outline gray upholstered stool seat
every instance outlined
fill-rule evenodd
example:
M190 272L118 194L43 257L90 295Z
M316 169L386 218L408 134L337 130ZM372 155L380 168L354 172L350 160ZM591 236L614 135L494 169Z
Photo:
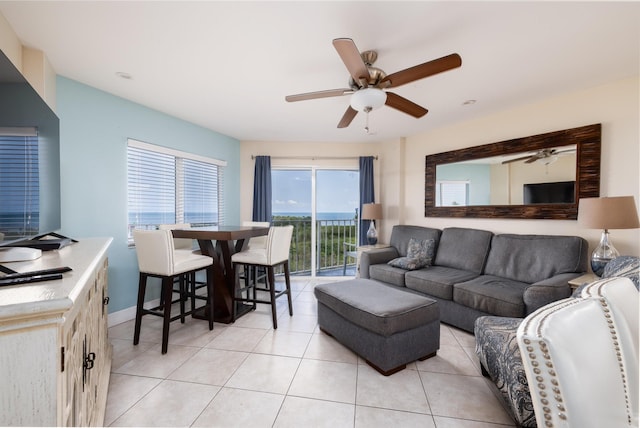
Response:
M404 291L367 279L356 279L316 286L314 292L318 302L318 324L323 331L330 335L365 359L370 365L384 375L389 375L405 368L407 363L417 360L423 360L435 355L439 347L440 327L437 301L413 293Z

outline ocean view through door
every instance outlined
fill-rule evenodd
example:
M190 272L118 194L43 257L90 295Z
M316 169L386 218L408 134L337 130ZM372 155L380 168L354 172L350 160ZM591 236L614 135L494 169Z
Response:
M334 169L310 167L302 168L272 169L272 207L273 225L293 224L294 228L290 259L290 270L293 275L332 276L355 275L355 259L347 258L347 264L345 269L345 250L352 250L357 240L357 234L359 195L359 173L357 169Z

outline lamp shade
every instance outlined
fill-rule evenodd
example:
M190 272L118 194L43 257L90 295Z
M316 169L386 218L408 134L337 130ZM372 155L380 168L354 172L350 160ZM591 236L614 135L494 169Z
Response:
M365 111L366 109L373 110L378 108L385 104L387 96L384 91L376 88L365 88L359 90L352 95L350 100L350 104L352 108L358 111Z
M362 213L362 220L373 220L382 218L382 205L378 203L370 203L368 204L363 204Z
M640 227L635 201L633 196L616 197L584 198L579 200L578 217L578 222L582 227L597 229L630 229Z

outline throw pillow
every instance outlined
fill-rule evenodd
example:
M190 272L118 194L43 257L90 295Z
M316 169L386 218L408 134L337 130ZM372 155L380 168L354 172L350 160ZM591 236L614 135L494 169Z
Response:
M414 270L429 266L431 265L434 256L435 248L435 242L433 239L423 240L418 240L414 238L411 238L407 248L407 256L394 259L388 262L389 265L407 270Z

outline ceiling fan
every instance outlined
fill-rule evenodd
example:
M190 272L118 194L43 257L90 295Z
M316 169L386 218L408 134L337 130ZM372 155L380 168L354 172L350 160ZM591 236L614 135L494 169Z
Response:
M346 38L338 38L333 40L334 46L350 74L349 88L326 90L285 96L286 101L291 102L352 94L350 104L337 126L339 128L346 128L360 111L367 113L384 105L388 106L417 118L424 116L429 110L385 89L393 88L446 71L459 67L462 63L461 57L455 53L402 70L388 75L383 71L373 65L377 58L377 52L370 50L360 53L352 39Z
M546 160L553 159L554 161L557 155L565 153L576 152L575 148L564 150L559 150L553 148L549 149L544 149L540 150L536 153L525 156L503 161L502 164L506 164L510 163L524 160L527 164L533 163L539 160Z

